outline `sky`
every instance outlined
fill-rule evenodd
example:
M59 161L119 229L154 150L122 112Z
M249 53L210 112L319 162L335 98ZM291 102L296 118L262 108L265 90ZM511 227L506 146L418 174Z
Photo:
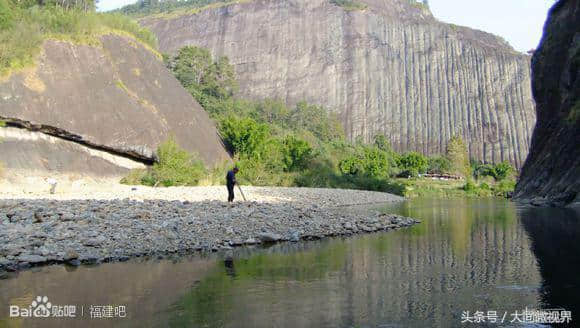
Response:
M549 9L555 1L551 0L429 0L429 5L434 16L441 21L471 27L501 36L505 39L517 50L523 52L536 48L541 38L543 26ZM136 2L136 0L100 0L98 5L100 12L114 9Z

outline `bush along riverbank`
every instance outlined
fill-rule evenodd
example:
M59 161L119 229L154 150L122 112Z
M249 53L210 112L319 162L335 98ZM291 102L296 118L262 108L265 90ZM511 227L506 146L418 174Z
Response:
M208 200L183 200L155 199L160 189L150 189L140 192L143 198L149 193L152 199L139 200L123 199L101 199L54 200L40 199L16 200L0 200L0 272L15 271L33 266L55 263L64 263L75 265L127 260L132 257L201 251L217 251L239 246L288 241L312 240L327 237L386 231L409 226L419 222L414 219L388 214L345 211L340 205L351 204L382 203L402 200L398 197L383 193L326 189L249 188L248 192L255 201L230 204L210 199L220 198L225 193L221 188L207 187L203 188L173 188L182 196L190 193L199 198L203 196ZM160 197L168 197L164 191ZM279 200L270 198L279 195Z
M465 145L460 137L454 137L449 140L446 153L431 158L415 152L401 153L394 152L385 136L378 135L370 145L360 141L348 142L336 115L322 107L302 102L291 108L277 100L250 101L234 97L238 88L233 67L225 57L214 59L206 48L184 47L174 56L164 56L167 65L186 89L192 94L217 123L224 142L234 156L236 164L240 169L238 180L245 184L260 186L291 186L375 190L410 197L426 195L448 197L466 196L473 197L504 196L513 190L515 171L508 163L492 164L470 163ZM158 149L159 162L150 169L133 171L122 182L128 184L143 184L152 186L201 185L223 184L225 173L231 165L227 163L217 168L207 169L197 160L195 154L184 153L173 140L169 140ZM462 179L448 181L419 178L426 173L453 175Z

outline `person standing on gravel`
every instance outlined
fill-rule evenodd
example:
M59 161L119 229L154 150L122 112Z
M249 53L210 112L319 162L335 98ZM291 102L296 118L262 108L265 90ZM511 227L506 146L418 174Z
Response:
M235 174L239 171L238 167L234 167L233 170L228 171L226 177L226 184L228 192L228 202L233 202L234 198L234 186L236 183L236 179Z

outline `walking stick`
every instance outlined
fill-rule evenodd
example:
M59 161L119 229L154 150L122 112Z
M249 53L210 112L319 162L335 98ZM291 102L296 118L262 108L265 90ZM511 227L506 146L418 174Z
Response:
M248 201L247 200L239 184L236 183L236 185L237 185L240 192L244 200L244 201Z

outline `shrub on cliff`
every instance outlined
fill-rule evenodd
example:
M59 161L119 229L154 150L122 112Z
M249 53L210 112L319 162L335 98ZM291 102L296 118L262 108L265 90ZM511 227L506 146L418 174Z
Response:
M221 99L226 99L232 96L237 89L237 85L234 68L230 65L227 57L221 57L214 61L208 49L191 46L187 46L180 49L175 57L169 59L167 63L183 86L193 93L197 93L197 98L205 96ZM203 103L205 99L198 99Z
M351 0L331 0L331 3L342 7L346 9L347 10L361 10L366 9L367 5L363 3L357 1Z

